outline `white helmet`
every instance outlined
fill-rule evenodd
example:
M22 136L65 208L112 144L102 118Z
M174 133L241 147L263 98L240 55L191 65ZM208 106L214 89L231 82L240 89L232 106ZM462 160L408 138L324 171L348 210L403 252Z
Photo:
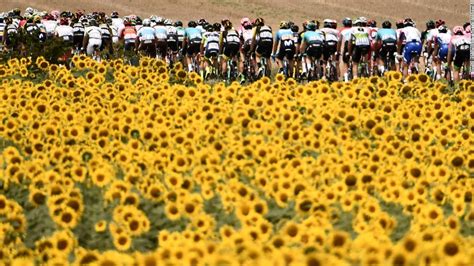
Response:
M170 19L165 19L164 24L168 26L172 25L172 20Z
M142 23L143 26L150 26L151 24L151 23L150 19L144 19Z

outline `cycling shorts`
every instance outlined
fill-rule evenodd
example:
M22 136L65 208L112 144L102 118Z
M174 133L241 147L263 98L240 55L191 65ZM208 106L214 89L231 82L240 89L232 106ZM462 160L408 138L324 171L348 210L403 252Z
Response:
M334 42L325 42L324 48L323 51L323 55L324 61L327 61L331 55L335 54L337 51L337 42L333 41Z
M167 43L168 49L169 47L171 51L176 52L179 50L178 42L174 40L168 40Z
M146 44L142 42L140 48L141 51L145 51L143 52L148 56L152 58L154 58L156 57L156 53L157 51L156 46L152 43L146 43Z
M189 43L187 47L186 48L186 54L189 56L191 56L199 53L200 51L200 43Z
M323 53L323 47L322 43L320 44L311 44L306 48L305 53L308 56L316 59L320 59Z
M88 43L86 51L87 55L91 56L92 55L93 55L95 49L99 49L100 48L102 44L102 40L100 39L94 39L90 38L88 41Z
M262 42L258 44L257 43L256 52L257 54L265 58L269 58L271 56L273 43L271 42Z
M224 44L223 51L224 56L228 58L230 58L234 57L238 54L240 46L238 43L230 43L228 44Z
M447 59L449 47L447 44L443 44L445 45L440 46L439 51L439 57L442 62L447 62ZM454 55L454 50L452 50L452 55Z
M156 43L156 50L159 55L164 56L165 56L167 52L168 44L166 40L158 40Z
M458 70L460 69L465 61L469 61L470 57L470 51L468 50L457 50L455 53L454 59L453 61L454 67Z
M282 60L286 57L288 60L292 60L293 59L296 52L296 48L294 44L292 45L287 46L283 45L280 45L280 48L276 56L278 59Z
M380 57L383 59L387 58L388 55L391 58L393 58L394 54L397 50L396 43L395 41L389 41L383 43L379 53ZM376 57L377 59L377 56Z
M248 40L244 42L241 48L241 52L243 52L245 54L249 53L251 49L251 40Z
M370 49L370 45L363 45L359 46L354 46L352 58L353 62L358 63L359 63L362 57L368 55Z
M212 57L217 57L219 54L219 50L215 49L209 49L205 51L204 55L205 59L210 59Z
M419 56L421 55L422 47L421 43L419 42L407 42L404 49L404 62L408 63L411 62L412 58L412 54L415 54Z

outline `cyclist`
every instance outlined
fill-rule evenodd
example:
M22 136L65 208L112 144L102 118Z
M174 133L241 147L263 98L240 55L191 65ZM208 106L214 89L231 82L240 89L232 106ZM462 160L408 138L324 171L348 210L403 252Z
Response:
M438 27L438 33L435 38L434 41L434 47L433 58L435 61L437 70L437 74L436 79L439 79L441 76L441 66L443 63L447 63L449 46L451 42L452 37L450 32L448 32L448 27L444 24ZM454 49L450 52L454 53ZM451 66L447 66L448 69Z
M219 32L220 28L220 24L217 23L213 25L210 24L206 26L206 32L208 34L203 35L202 41L200 49L201 52L204 56L204 60L201 61L201 72L200 74L205 80L210 73L210 65L214 66L217 70L217 58L219 54L219 40L220 36Z
M6 49L16 49L20 45L18 24L14 23L11 17L7 17L5 20L5 24L6 24L3 37L4 37L3 43Z
M5 21L3 16L0 16L0 52L3 51L4 46L3 45L4 41L4 37L6 25Z
M165 25L165 21L163 18L159 18L156 22L156 26L154 27L155 33L156 43L157 55L159 59L165 60L166 58L167 51L168 47L167 42L168 38L167 33L167 29Z
M260 61L262 57L266 59L267 63L267 69L271 69L271 61L269 60L272 53L273 45L273 39L272 28L264 23L263 18L257 18L254 23L255 27L253 34L252 40L251 45L252 43L251 51L255 51L255 58L257 63L258 71L258 75L265 74L267 73L261 73L263 69Z
M94 53L98 51L102 44L102 35L101 30L98 25L97 21L93 19L92 18L89 22L89 27L86 28L83 43L83 50L86 51L86 52L88 56L92 56Z
M311 73L315 70L307 67L312 65L311 63L321 59L323 52L324 42L325 40L323 32L317 29L317 24L313 22L309 22L305 24L306 30L301 36L302 36L301 44L299 48L299 52L303 58L302 70L303 70L302 77L308 77L308 72ZM317 66L311 66L314 67L319 67Z
M124 22L124 26L119 33L120 38L123 42L125 51L129 52L134 50L136 45L137 32L135 28L135 27L130 19L126 19Z
M144 19L143 22L143 27L138 31L137 36L138 41L137 42L137 51L143 51L144 55L153 58L157 57L156 56L156 52L155 31L151 26L151 21L148 19Z
M179 50L178 41L178 35L177 28L173 25L171 20L170 19L166 19L165 21L165 25L167 30L167 46L170 51L171 55L171 59L170 57L171 62L175 62L176 61L176 57Z
M221 66L222 72L225 76L228 67L227 63L230 58L233 62L237 62L237 56L239 52L240 48L240 38L238 32L234 29L232 24L229 20L225 20L223 26L224 30L220 36L220 50L224 60L221 60Z
M350 18L344 18L342 22L343 26L343 27L340 31L339 37L338 40L337 52L336 57L340 57L342 54L342 58L338 60L338 61L342 59L342 64L340 64L340 73L343 73L344 79L344 81L348 81L349 56L350 57L348 48L352 33L352 19Z
M112 44L117 44L119 40L118 32L118 28L113 24L113 20L111 18L107 18L106 20L106 24L107 24L111 31L112 37Z
M451 39L449 44L448 57L448 62L449 66L453 61L454 67L453 75L455 81L459 81L460 77L459 72L462 67L469 68L470 53L471 37L469 36L470 32L466 34L465 29L466 27L457 26L453 28L453 35Z
M321 30L324 34L325 38L323 52L323 62L324 66L329 65L329 61L335 61L334 55L336 54L338 41L339 32L337 29L337 23L335 20L329 19L325 19L323 22L323 27ZM325 79L326 75L326 68L327 67L323 67L323 79Z
M119 13L117 11L113 11L111 14L112 24L113 25L116 27L119 32L125 27L123 19L119 17Z
M69 25L68 20L64 18L63 17L60 21L59 26L56 27L54 32L54 36L60 38L63 42L69 46L72 46L73 44L73 34L74 36L73 28L70 26Z
M387 20L382 23L382 29L379 29L375 37L376 45L375 43L375 47L378 51L379 59L378 69L381 75L386 71L384 63L384 60L389 60L390 62L394 62L395 56L394 56L397 50L397 34L395 30L391 28L392 26L391 22ZM395 70L393 63L392 68L386 70Z
M180 49L180 51L183 47L183 44L185 32L182 21L176 21L174 24L175 27L177 31L178 45L178 49Z
M368 20L368 24L370 40L370 49L369 54L370 62L369 60L371 70L376 69L377 66L378 52L375 46L376 44L376 36L378 31L377 24L376 20L370 19L372 20Z
M251 59L251 50L253 33L252 30L252 24L249 18L242 18L241 22L241 26L239 31L238 34L240 38L240 59L239 68L241 83L245 82L245 75L243 74L244 70L244 63L247 57L251 61L249 62L253 68L253 64L254 65ZM248 76L251 73L247 73Z
M437 29L436 27L435 29L435 23L433 20L429 20L426 24L426 29L422 34L421 38L424 52L423 53L424 57L425 67L430 69L430 72L432 69L432 55L434 47L433 38L433 36L438 34Z
M102 43L100 50L100 51L107 50L107 52L110 56L111 55L113 54L112 39L112 34L113 36L112 30L109 25L108 25L104 19L100 19L99 29L100 28L101 29Z
M351 40L349 43L349 54L351 55L352 65L352 69L353 77L356 78L358 77L358 65L362 58L365 58L368 63L369 50L370 48L370 38L369 31L367 27L367 21L365 17L361 17L355 21L353 30L351 34Z
M46 30L47 38L50 38L54 36L56 27L58 26L58 21L51 15L47 14L43 16L42 24L44 25Z
M413 59L418 59L412 57L415 56L419 58L422 49L421 40L421 34L418 29L416 29L414 21L410 18L406 18L404 22L404 28L401 30L399 39L398 40L397 55L399 59L403 58L403 75L405 79L408 74L408 67ZM401 55L402 47L404 42L406 43L403 49L403 55ZM418 64L418 60L413 63Z
M73 33L73 42L74 48L78 51L82 48L83 44L83 41L85 32L85 28L82 22L81 22L76 18L77 19L73 19L73 25L72 23Z
M288 62L287 71L288 72L284 74L291 78L292 74L293 66L293 61L296 51L296 47L293 33L290 28L289 23L283 20L280 24L280 28L276 34L274 43L273 48L272 57L276 58L277 64L279 68L279 73L284 73L284 62L285 58Z
M183 45L183 51L186 55L186 60L189 72L196 71L195 67L199 64L199 60L200 48L202 39L201 30L195 27L198 25L195 21L189 21L188 26L185 30ZM196 62L196 66L194 66L192 62L194 58Z

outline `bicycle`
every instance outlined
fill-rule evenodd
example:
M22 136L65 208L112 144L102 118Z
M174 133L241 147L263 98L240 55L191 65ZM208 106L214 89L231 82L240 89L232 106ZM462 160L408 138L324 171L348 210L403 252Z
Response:
M338 78L336 62L333 58L334 55L331 55L327 63L326 64L326 77L328 81L333 82L338 80Z
M260 66L261 66L257 74L257 79L259 79L266 76L266 77L270 77L270 69L268 67L267 58L261 57L260 60Z
M245 57L244 62L244 66L242 75L244 75L245 79L251 82L253 82L255 78L255 69L253 66L252 62L252 58L251 54L247 54Z
M367 53L362 53L361 60L358 64L358 72L360 77L369 77L370 73L369 72L369 64L367 58Z
M418 64L419 56L417 52L416 51L412 51L411 54L411 58L412 58L410 62L409 63L409 69L412 75L413 74L418 74L419 72L419 68Z

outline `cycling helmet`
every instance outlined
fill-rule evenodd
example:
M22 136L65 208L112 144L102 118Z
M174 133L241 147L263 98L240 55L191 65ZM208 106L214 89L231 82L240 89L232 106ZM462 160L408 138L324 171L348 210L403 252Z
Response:
M182 21L179 21L179 20L175 22L174 25L176 27L182 27L183 25Z
M264 26L264 22L265 23L263 18L260 17L258 18L254 21L254 25L257 26Z
M287 21L281 21L280 24L280 29L288 29L289 27L289 25Z
M295 33L298 33L299 31L299 26L295 24L294 23L291 27L291 31Z
M189 27L193 28L197 26L197 23L194 21L189 21L188 23L188 27Z
M245 17L241 19L240 24L243 26L245 26L245 24L251 24L251 22L249 18Z
M435 29L435 22L432 20L430 20L426 22L426 26L428 30L433 29Z
M363 23L367 24L367 18L365 17L360 17L358 18L361 23Z
M142 25L142 19L139 17L137 17L135 21L136 25Z
M437 29L438 27L445 24L445 21L441 19L438 19L435 24L436 26Z
M447 33L448 29L449 28L445 25L442 25L438 27L438 32L443 33Z
M68 25L69 24L67 19L65 18L61 18L60 23L58 24L63 25Z
M113 22L112 18L107 18L106 20L106 24L110 26L111 24L112 26Z
M168 26L171 26L172 24L172 20L170 19L165 19L164 24Z
M453 29L453 34L456 35L464 35L464 30L462 26L455 26Z
M404 20L398 20L396 23L397 30L398 29L404 28Z
M404 21L404 26L407 27L415 27L415 22L410 18L406 18Z
M128 18L127 17L124 21L124 26L131 26L131 20Z
M28 6L25 10L25 14L28 14L33 15L35 11L33 8L29 7Z
M318 28L317 27L316 23L312 22L308 22L306 25L306 30L310 31L314 31Z
M207 23L207 21L203 18L199 19L199 20L197 24L202 26L203 25Z
M18 8L16 8L12 10L14 16L20 16L21 14L21 10Z
M212 26L215 32L216 31L220 31L221 29L221 24L217 22L212 25Z
M143 26L149 27L151 24L151 20L149 19L144 19L143 22Z
M326 28L330 28L331 26L332 20L330 19L324 19L323 23L323 27Z
M89 25L92 26L98 26L98 24L96 20L95 19L91 19L90 21L89 19Z
M471 33L471 26L470 22L466 22L463 26L463 28L466 34L467 33Z
M387 20L388 21L384 21L382 24L382 28L386 29L390 29L392 26L391 22Z
M377 27L377 23L376 20L369 20L368 22L368 26L373 28Z
M118 18L119 17L119 13L117 11L113 11L111 14L111 17L114 18Z
M224 21L223 25L224 29L229 30L233 27L232 22L229 20L225 20L227 21Z
M165 20L163 18L159 17L156 19L156 24L159 25L164 25L165 24Z
M343 26L346 27L352 27L352 19L347 17L348 18L344 18L342 22Z

